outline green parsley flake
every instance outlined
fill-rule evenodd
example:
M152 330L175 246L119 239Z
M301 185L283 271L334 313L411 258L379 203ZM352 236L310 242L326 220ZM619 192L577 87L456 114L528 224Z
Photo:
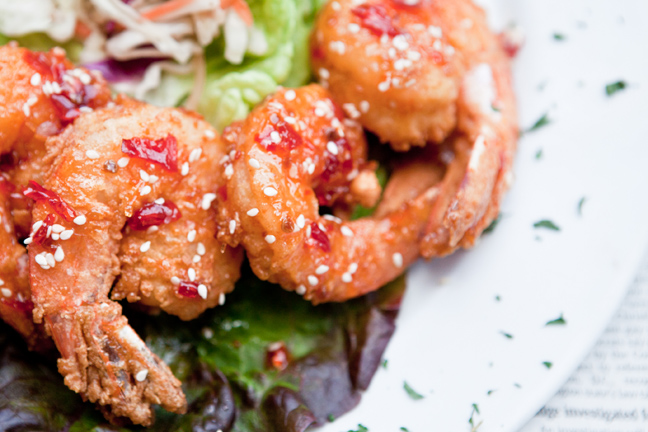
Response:
M496 295L495 298L495 300L499 302L500 300L501 302L501 297L500 295Z
M399 431L400 430L402 432L410 432L408 428L404 427L400 427Z
M547 369L551 369L552 365L553 366L552 362L544 361L546 362L542 362L542 363Z
M549 321L545 324L545 326L558 325L564 325L566 324L566 320L564 318L562 314L561 314L559 318Z
M535 159L537 160L540 160L542 158L543 154L543 150L541 149L537 150L537 151L535 155Z
M551 122L548 116L548 113L545 113L542 117L535 122L533 126L532 126L523 133L528 133L533 132L547 125Z
M472 404L472 409L470 417L468 421L468 422L471 426L471 432L475 432L481 426L482 422L480 421L479 423L475 424L475 414L479 415L480 414L478 405L475 403Z
M387 369L388 365L388 360L386 359L384 359L381 365L383 369Z
M564 34L560 33L554 33L553 36L554 39L558 41L563 41L567 38L566 37Z
M616 82L612 83L606 85L605 89L607 96L611 96L618 92L619 91L626 89L627 85L626 81L621 80Z
M501 219L501 214L498 214L498 215L489 225L483 232L484 234L491 233L496 228L499 223Z
M509 339L513 339L513 335L509 333L502 331L499 332L504 336Z
M488 390L487 393L488 396L492 395L496 390Z
M546 220L541 220L533 224L534 228L544 228L556 231L560 231L560 229L553 221L544 219Z
M327 419L331 423L335 421L335 416L332 414L328 414Z
M424 396L415 391L407 382L404 382L403 388L411 399L415 400L419 400L424 398Z
M577 208L579 217L580 216L582 216L582 209L584 204L586 200L586 197L582 197L579 201Z
M358 424L358 428L354 430L350 430L347 432L368 432L369 430L369 429L361 424Z

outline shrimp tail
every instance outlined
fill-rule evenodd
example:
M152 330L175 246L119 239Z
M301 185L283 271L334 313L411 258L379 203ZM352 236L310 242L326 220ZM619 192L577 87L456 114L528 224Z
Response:
M186 401L179 381L159 357L153 354L130 326L127 320L121 313L121 305L108 301L102 303L82 306L74 310L47 317L46 322L56 344L62 355L58 362L58 370L64 377L65 383L70 389L83 395L84 399L100 404L104 412L112 418L127 417L137 424L150 425L153 421L152 404L158 404L169 411L177 413L186 413Z

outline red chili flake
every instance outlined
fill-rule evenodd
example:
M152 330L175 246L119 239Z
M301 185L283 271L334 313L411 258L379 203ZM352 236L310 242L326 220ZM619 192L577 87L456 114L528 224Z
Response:
M182 281L178 286L177 291L180 296L187 298L195 298L199 297L198 288L199 284L195 282Z
M174 135L169 134L164 138L154 140L147 138L136 137L122 140L122 152L131 156L143 159L155 163L160 164L168 170L174 172L178 171L177 154L177 140Z
M287 348L283 342L277 342L272 344L267 348L266 357L266 362L269 367L277 370L282 371L286 369L289 363L290 359L290 354Z
M129 225L132 230L139 231L145 230L152 226L157 226L173 222L181 218L182 214L176 205L172 201L167 200L162 204L158 204L154 202L148 203L143 206L133 214L129 221Z
M50 213L46 217L41 226L32 236L32 244L40 244L44 242L47 237L47 233L49 229L56 221L56 215Z
M266 125L262 132L256 136L256 142L262 145L269 151L283 157L287 155L292 150L303 145L303 138L291 125L280 120L276 125ZM277 132L281 141L277 143L272 140L272 132Z
M330 241L328 236L325 231L322 230L317 223L314 222L310 225L311 229L311 237L315 244L317 246L325 252L328 253L331 251Z
M520 36L515 34L513 30L508 30L503 32L499 35L500 43L503 49L510 58L514 58L522 47L523 43L523 39L520 38Z
M411 1L403 0L391 0L395 7L399 7L407 10L408 9L417 9L421 7L423 0L419 0L418 2L412 4Z
M315 59L321 60L325 58L325 54L321 46L317 45L312 48L312 57Z
M71 122L81 114L80 107L85 106L89 107L93 105L93 101L98 95L98 90L94 85L88 84L84 84L76 77L69 75L66 76L68 69L64 56L55 55L53 52L47 53L27 51L24 55L25 61L35 70L40 73L44 80L56 82L61 89L60 93L50 95L50 99L55 110L60 120L63 124L67 124Z
M352 13L359 18L360 18L362 26L366 28L373 33L379 36L386 34L392 37L404 33L396 27L384 6L380 5L368 5L364 4L352 9Z
M354 164L352 158L350 145L346 137L340 137L334 129L326 133L328 141L334 142L338 149L338 154L334 155L327 151L324 155L324 169L320 175L320 178L315 186L315 191L320 205L325 206L330 206L342 195L348 192L348 183L347 176L353 169Z
M226 185L222 185L217 189L217 193L219 197L219 198L222 202L226 202L228 197L227 188L227 186Z
M63 201L57 193L45 188L36 182L29 180L29 186L23 191L23 195L38 202L46 202L66 221L71 222L79 215L70 205Z
M34 307L33 302L29 299L25 299L21 301L18 300L17 296L13 296L13 297L9 299L4 297L0 300L9 307L22 313L27 314L31 317Z

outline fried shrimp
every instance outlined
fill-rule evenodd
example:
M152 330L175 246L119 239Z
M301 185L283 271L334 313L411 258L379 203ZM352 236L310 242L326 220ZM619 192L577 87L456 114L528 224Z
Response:
M444 256L461 247L470 247L498 214L501 199L510 184L512 163L517 141L517 123L509 60L497 36L490 31L483 11L468 0L422 0L414 2L395 0L378 0L361 3L350 0L328 2L318 18L312 40L312 62L321 82L329 88L335 100L343 105L351 116L397 150L407 150L410 146L443 145L445 150L438 153L446 167L444 178L438 186L439 196L430 215L420 247L424 257Z
M374 290L399 275L418 255L416 245L435 193L425 194L405 204L397 203L380 218L366 218L354 221L344 221L330 215L319 216L320 205L335 206L336 201L357 202L373 205L380 195L380 187L370 164L366 163L366 142L358 124L345 118L325 90L317 85L297 89L281 90L258 106L247 119L227 129L222 136L231 144L232 153L223 168L228 177L228 199L221 208L223 222L219 237L234 245L241 243L246 249L253 271L261 278L280 284L286 289L295 291L314 303L345 300Z
M114 297L142 301L188 319L196 316L207 308L223 302L224 294L232 290L239 273L241 252L223 246L215 239L216 223L212 207L220 180L218 171L211 168L222 156L222 146L214 130L199 117L176 109L156 108L120 97L113 106L85 114L59 135L48 140L48 151L58 154L42 185L31 183L29 193L35 200L33 219L45 227L45 236L33 232L29 252L35 322L44 321L60 352L59 369L69 387L91 401L100 403L107 415L129 417L134 423L147 425L153 422L151 404L159 404L171 412L185 412L186 404L179 382L164 363L152 353L129 325L118 304L108 299L108 293L121 270Z

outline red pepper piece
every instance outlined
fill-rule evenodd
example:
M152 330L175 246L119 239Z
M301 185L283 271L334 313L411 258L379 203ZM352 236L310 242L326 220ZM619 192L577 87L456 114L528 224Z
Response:
M199 297L198 288L199 284L194 282L182 281L179 285L177 291L180 296L187 298L195 298Z
M136 231L141 231L153 226L157 226L170 223L180 219L182 215L179 209L173 202L167 200L162 204L158 204L154 202L146 204L134 213L129 222L130 228Z
M164 138L155 140L147 138L136 137L122 140L122 152L131 156L149 161L161 165L171 172L178 172L177 151L177 138L173 135L169 134Z
M330 240L326 232L321 229L317 223L313 222L311 225L311 237L315 244L317 246L325 252L328 253L331 251Z
M34 181L29 181L29 186L23 191L23 195L38 202L46 202L66 221L71 222L79 215L70 205L63 201L57 193L47 189Z
M40 228L33 234L32 239L32 244L42 244L47 237L47 233L49 229L56 221L56 215L49 213Z
M352 9L351 12L360 19L362 26L378 36L386 34L392 37L404 33L396 27L384 6L380 5L368 5L364 4Z

